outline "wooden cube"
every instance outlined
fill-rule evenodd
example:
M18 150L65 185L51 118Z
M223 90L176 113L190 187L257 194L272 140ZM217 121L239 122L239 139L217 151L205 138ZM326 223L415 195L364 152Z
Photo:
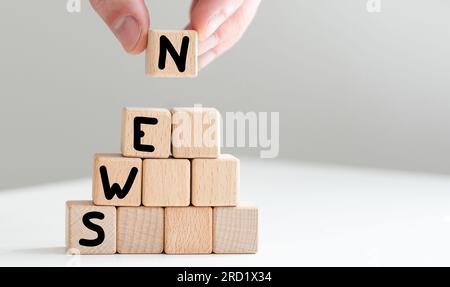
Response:
M66 246L68 253L75 254L114 254L116 251L116 208L109 206L94 206L91 201L68 201L66 204Z
M124 108L123 112L122 127L122 137L121 146L122 154L127 157L150 158L167 158L170 156L171 128L171 115L170 110L153 108Z
M119 207L117 210L117 251L122 254L127 253L131 254L146 253L163 253L164 237L164 208L144 207Z
M171 110L172 114L172 153L174 158L218 158L220 151L219 134L220 116L218 111L213 108L194 107L192 108L174 108Z
M212 208L208 207L171 207L169 208L165 208L165 245L164 249L166 254L204 254L212 252Z
M142 183L142 160L137 158L125 158L118 154L96 154L94 159L93 176L93 198L94 204L99 205L124 206L137 206L141 205Z
M192 30L182 30L178 31L162 30L152 31L151 29L148 33L148 41L146 55L146 73L151 76L156 77L196 77L198 73L197 50L198 41L197 36L197 32Z
M143 161L143 197L142 202L144 206L159 206L163 207L170 206L190 206L190 161L186 159L172 159L147 159Z
M258 209L255 207L215 207L213 210L213 253L256 253L258 248Z
M239 183L240 179L239 175L240 171L240 164L238 159L230 155L221 155L216 159L193 159L191 163L192 167L192 187L191 191L192 195L192 204L195 206L236 206L238 202L239 190Z

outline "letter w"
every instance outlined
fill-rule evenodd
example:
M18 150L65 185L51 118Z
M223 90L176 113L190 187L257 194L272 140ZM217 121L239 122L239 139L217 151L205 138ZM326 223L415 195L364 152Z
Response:
M105 166L101 166L100 171L102 182L104 193L107 200L111 200L116 194L119 199L124 199L130 190L137 175L138 171L137 167L133 167L130 172L123 189L121 189L118 183L114 183L111 187L109 180L107 169Z

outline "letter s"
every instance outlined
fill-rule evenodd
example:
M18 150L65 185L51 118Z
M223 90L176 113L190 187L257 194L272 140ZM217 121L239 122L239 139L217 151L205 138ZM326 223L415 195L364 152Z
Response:
M98 225L91 222L91 219L98 219L102 220L106 217L103 213L95 211L91 212L89 212L84 215L82 219L83 224L89 229L97 233L97 238L95 239L80 239L78 243L82 246L90 247L94 247L99 245L102 244L105 239L105 233L102 227Z

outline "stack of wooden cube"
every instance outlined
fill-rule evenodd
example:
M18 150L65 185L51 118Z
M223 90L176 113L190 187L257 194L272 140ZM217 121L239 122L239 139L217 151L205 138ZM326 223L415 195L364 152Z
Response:
M239 181L240 171L239 160L234 156L221 154L219 140L219 112L212 108L175 108L171 110L148 108L125 108L123 112L121 147L121 154L97 154L94 159L93 174L93 201L67 201L66 206L66 243L68 252L82 254L149 253L184 254L230 253L253 253L257 252L258 234L258 208L239 205Z

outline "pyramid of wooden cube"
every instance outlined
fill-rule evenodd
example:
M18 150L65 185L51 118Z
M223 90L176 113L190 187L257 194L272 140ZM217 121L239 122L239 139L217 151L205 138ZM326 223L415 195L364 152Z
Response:
M256 253L258 244L258 208L249 206L240 206L239 201L239 189L240 161L232 155L221 154L218 142L219 128L219 113L214 108L175 108L171 110L150 108L124 108L122 117L122 154L98 154L94 155L92 194L92 201L68 201L66 205L66 241L68 252L80 254L144 254L164 253L169 254Z
M258 244L258 211L256 207L240 206L239 199L240 162L235 156L220 154L219 133L220 113L214 108L193 107L168 109L154 108L123 108L120 154L96 154L93 161L92 188L92 200L82 201L67 201L66 206L66 246L69 254L156 254L160 253L173 254L244 253L256 253ZM149 31L146 59L146 74L156 77L196 77L198 72L197 56L197 33L193 31L163 31Z

